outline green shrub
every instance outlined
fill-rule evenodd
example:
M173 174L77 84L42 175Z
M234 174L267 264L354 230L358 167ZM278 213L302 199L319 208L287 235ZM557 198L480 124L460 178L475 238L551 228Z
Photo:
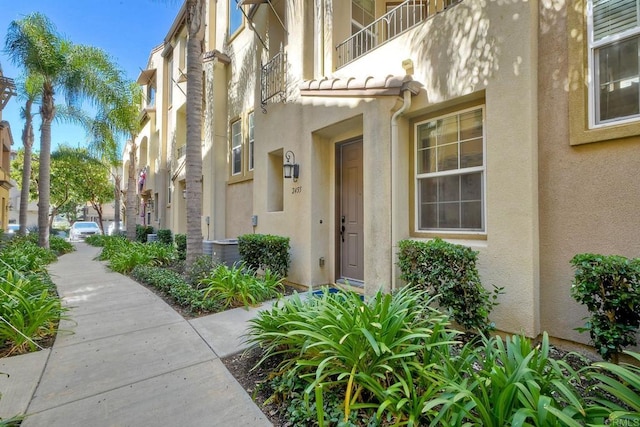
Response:
M591 314L584 328L576 328L581 331L588 331L596 349L605 360L617 359L617 354L625 347L635 345L637 341L637 332L640 327L640 259L630 260L620 256L606 256L594 254L578 254L570 261L576 270L571 290L571 294L575 300L585 305Z
M448 311L451 316L457 323L470 330L485 332L493 328L488 316L493 308L497 303L496 299L503 289L495 287L493 293L488 292L482 285L476 266L477 252L465 246L448 243L438 238L425 242L405 240L399 242L398 264L401 270L401 278L411 284L428 291L430 296L437 297L438 305Z
M231 267L220 264L206 277L200 281L199 287L203 288L205 298L210 298L220 302L225 308L242 307L248 308L250 306L255 305L268 299L278 297L282 289L282 279L274 275L267 270L266 279L257 277L255 272L246 270L243 264L237 264Z
M145 226L137 224L136 227L136 241L142 243L146 243L147 241L147 235L149 234L153 234L154 230L155 229L151 226Z
M175 237L175 243L177 248L178 258L178 259L182 260L186 260L187 246L187 238L186 234L176 234Z
M193 286L199 286L201 280L209 276L213 270L217 267L217 263L213 259L211 255L201 255L189 266L185 272L187 282Z
M157 232L158 240L161 244L162 243L169 245L173 245L173 238L172 231L169 229L159 229Z
M240 256L247 267L253 270L261 269L266 270L268 269L278 274L282 277L286 277L290 266L290 256L289 252L290 248L289 242L289 238L280 236L257 234L246 234L238 237L238 248Z

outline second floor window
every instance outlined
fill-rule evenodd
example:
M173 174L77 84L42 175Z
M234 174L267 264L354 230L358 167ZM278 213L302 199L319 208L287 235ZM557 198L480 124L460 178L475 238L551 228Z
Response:
M242 131L241 120L235 120L231 125L231 175L238 175L242 173Z
M640 119L640 0L589 0L589 52L592 86L590 95L592 115L591 124L598 125Z
M229 4L229 36L232 36L235 32L239 30L243 22L243 15L239 5L238 4L238 0L228 0Z

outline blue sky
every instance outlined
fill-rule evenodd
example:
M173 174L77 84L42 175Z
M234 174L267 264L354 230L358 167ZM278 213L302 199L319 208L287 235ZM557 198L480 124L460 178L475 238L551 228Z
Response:
M21 70L14 67L4 52L6 33L11 21L19 19L33 12L43 13L54 23L58 31L74 43L96 46L106 51L127 74L130 79L135 80L141 70L146 67L151 50L163 41L184 0L0 0L0 62L4 76L16 79L20 76ZM86 145L85 130L69 124L54 123L52 127L52 149L61 143L73 146ZM14 96L2 112L2 119L10 122L14 143L13 149L19 149L22 145L20 140L23 124L19 114L22 101ZM35 150L39 144L39 122L36 121L34 130L36 135Z

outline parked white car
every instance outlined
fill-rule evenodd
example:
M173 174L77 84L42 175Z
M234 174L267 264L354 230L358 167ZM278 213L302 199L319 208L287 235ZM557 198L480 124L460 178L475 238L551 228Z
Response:
M101 234L101 230L96 222L88 221L76 221L71 227L69 232L70 240L84 239L88 236L97 234Z

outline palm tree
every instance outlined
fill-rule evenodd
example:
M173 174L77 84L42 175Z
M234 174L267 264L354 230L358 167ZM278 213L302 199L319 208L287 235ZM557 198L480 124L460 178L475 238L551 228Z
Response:
M113 82L121 80L121 73L102 50L89 46L75 45L61 36L47 17L39 13L33 13L20 20L11 22L5 41L5 49L12 62L23 67L27 74L38 76L42 81L40 113L41 117L40 162L38 188L38 212L39 246L49 248L50 167L51 139L51 124L56 115L55 100L56 91L61 91L68 105L77 105L87 98L96 106L104 106L116 101L117 95L112 92Z
M185 169L187 210L187 251L186 264L190 265L203 253L201 216L202 212L202 106L203 81L202 62L205 29L206 9L206 0L186 0L187 25L188 29L187 54L187 81L186 106L187 129Z
M30 188L32 150L34 139L33 120L32 107L39 95L39 90L42 86L42 82L36 76L28 75L23 83L20 91L26 99L21 114L25 121L22 133L22 141L24 149L24 161L21 180L21 191L19 213L20 234L26 234L27 230L27 214L30 195L29 186Z
M136 140L141 128L139 117L143 96L141 88L134 82L120 82L117 84L118 98L112 107L93 123L93 133L96 146L109 164L117 170L120 164L119 155L119 148L115 136L119 134L127 138L130 145L129 149L128 182L126 192L126 233L129 240L136 240L136 207L138 202L136 192L136 159L137 147ZM121 177L117 172L113 175L115 182L115 193L116 225L119 223Z

